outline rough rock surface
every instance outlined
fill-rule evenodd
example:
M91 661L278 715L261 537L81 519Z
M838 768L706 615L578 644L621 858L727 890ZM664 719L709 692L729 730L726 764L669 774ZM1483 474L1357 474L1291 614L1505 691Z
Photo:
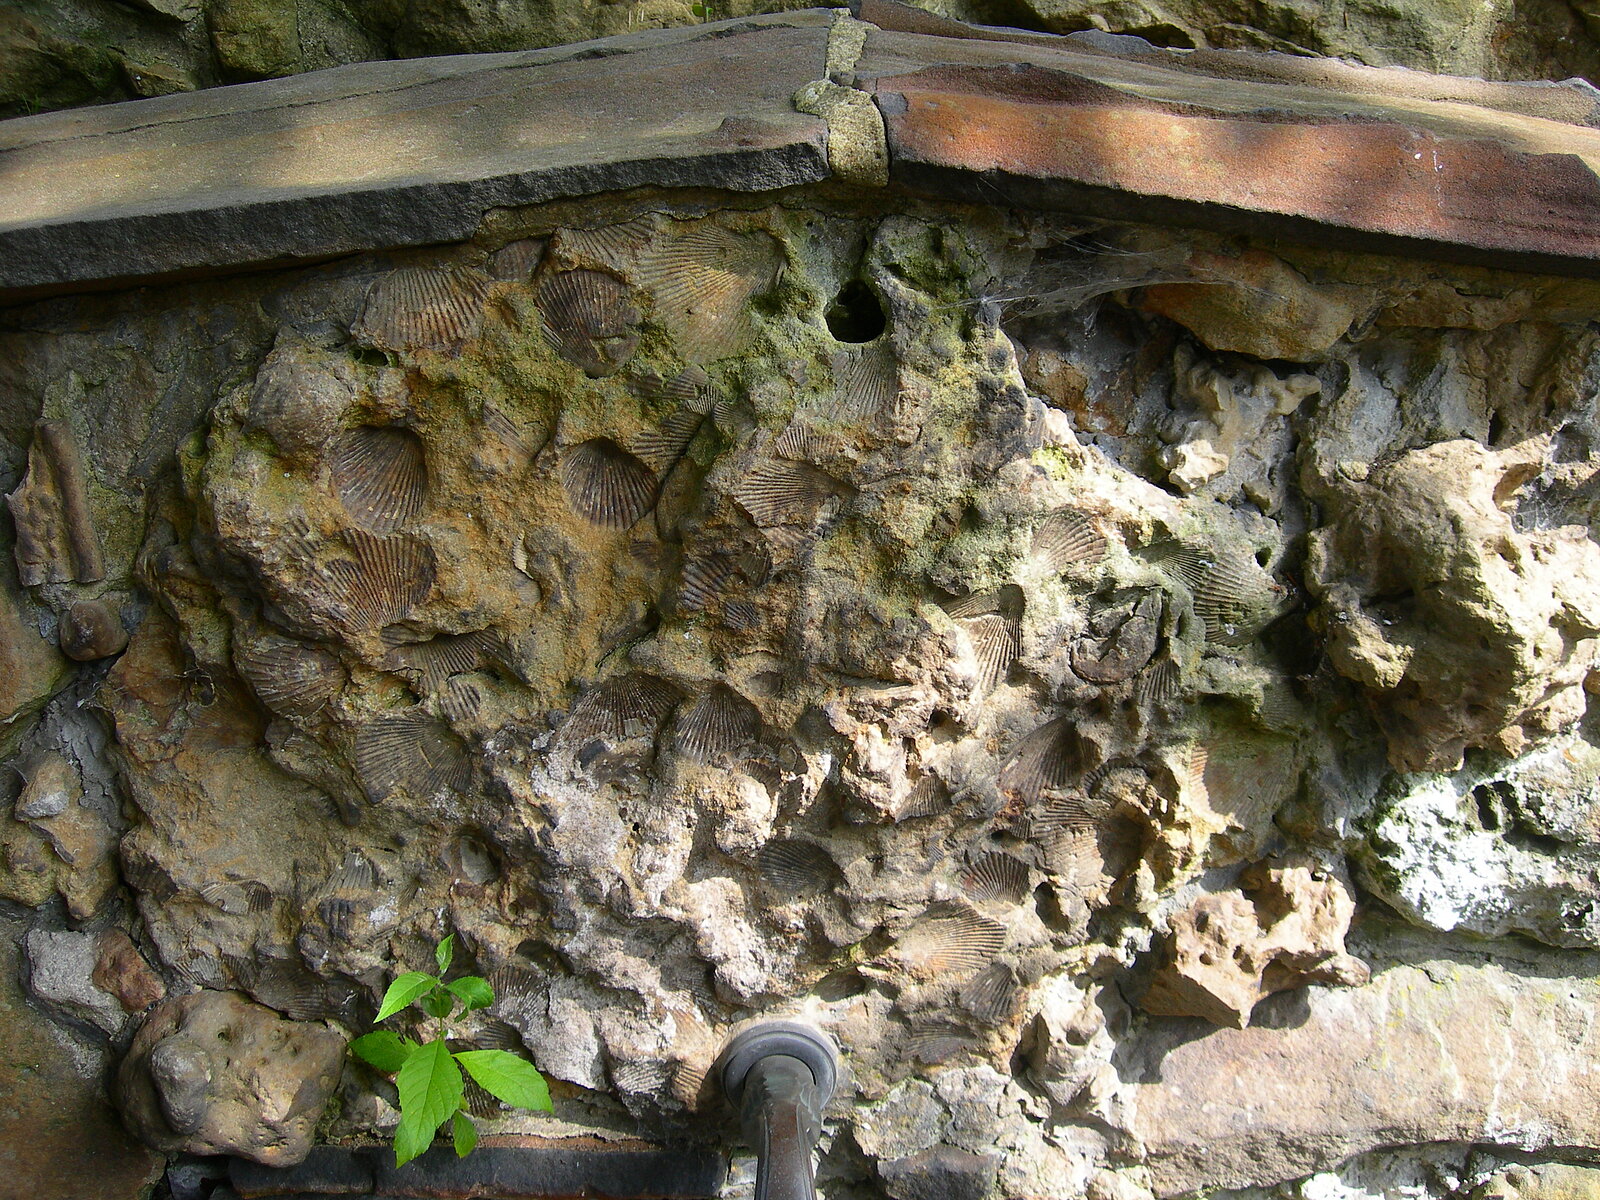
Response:
M322 1027L285 1020L270 1010L235 994L206 991L169 1000L150 1012L136 1035L117 1074L117 1098L126 1123L147 1143L159 1149L202 1155L229 1154L270 1165L290 1165L306 1157L313 1131L336 1085L345 1051L344 1040Z
M341 1071L343 1037L366 1031L385 985L449 933L498 997L457 1031L477 1044L522 1046L557 1083L557 1116L485 1112L486 1133L716 1141L731 1135L706 1072L731 1027L760 1014L805 1015L840 1040L850 1070L829 1117L820 1176L830 1200L934 1194L1112 1199L1251 1186L1354 1191L1381 1150L1439 1142L1544 1158L1600 1152L1591 1074L1598 816L1596 455L1600 288L1593 282L1381 258L1018 210L883 200L838 186L777 196L648 193L493 212L469 241L238 277L39 302L0 313L0 484L19 490L42 423L80 448L77 523L102 548L104 579L40 569L17 608L48 649L87 602L130 632L54 675L6 748L3 894L25 906L36 999L87 1038L152 1005L122 1075L132 1121L160 1147L288 1159L303 1150ZM347 1063L326 1137L381 1137L397 1119L384 1084ZM1502 1171L1499 1159L1415 1185L1440 1198ZM305 1048L297 1067L263 1046L278 1034Z

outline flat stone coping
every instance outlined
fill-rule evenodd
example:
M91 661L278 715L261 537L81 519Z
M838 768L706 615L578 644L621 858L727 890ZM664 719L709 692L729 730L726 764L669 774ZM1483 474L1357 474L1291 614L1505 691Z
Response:
M890 185L884 198L919 196L1284 236L1325 244L1568 274L1600 275L1600 136L1595 89L1583 82L1503 84L1271 54L1163 51L1132 37L1055 36L958 24L888 0L856 0L863 26L841 10L822 9L648 32L532 52L357 64L285 79L0 121L0 304L65 290L324 258L351 252L466 240L492 209L641 188L709 188L763 194L831 179L828 119L795 110L794 94L821 79L866 93L881 119Z
M607 1145L561 1146L530 1139L496 1139L527 1144L484 1144L462 1159L446 1146L436 1146L403 1167L395 1168L393 1147L314 1147L304 1163L276 1169L238 1158L229 1163L229 1184L241 1200L308 1200L329 1196L368 1197L378 1200L556 1200L568 1197L591 1197L597 1200L710 1200L718 1195L727 1175L727 1158L711 1151L616 1147Z

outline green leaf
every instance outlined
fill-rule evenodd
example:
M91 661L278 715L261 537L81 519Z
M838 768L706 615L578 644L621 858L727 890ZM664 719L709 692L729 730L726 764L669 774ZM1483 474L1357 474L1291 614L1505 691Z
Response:
M455 1006L455 997L441 984L434 988L421 998L420 1005L427 1014L439 1019L444 1019L450 1016Z
M476 976L464 976L445 984L446 989L462 1002L464 1012L487 1007L494 1002L494 993L492 988L483 978Z
M387 990L375 1022L379 1022L402 1010L424 993L437 986L439 982L435 977L419 972L408 972L397 977Z
M438 969L441 975L448 969L453 956L454 934L446 936L437 946L435 952L435 957Z
M464 1157L474 1149L478 1139L475 1127L465 1113L458 1111L453 1116L453 1136L455 1151L459 1157Z
M396 1077L402 1117L395 1135L396 1165L401 1166L426 1150L438 1128L459 1109L463 1096L462 1076L443 1039L423 1044L410 1055Z
M377 1030L352 1040L349 1044L350 1050L363 1060L385 1073L392 1074L399 1071L412 1053L417 1049L417 1043L403 1038L388 1030Z
M549 1112L554 1112L547 1085L543 1077L532 1064L510 1052L502 1050L461 1051L454 1056L476 1082L493 1095L509 1104L519 1107Z

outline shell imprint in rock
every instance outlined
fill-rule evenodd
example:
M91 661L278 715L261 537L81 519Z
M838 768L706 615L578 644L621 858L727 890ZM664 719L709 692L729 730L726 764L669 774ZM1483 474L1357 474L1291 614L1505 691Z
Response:
M888 409L898 393L898 366L887 344L875 343L857 349L840 352L834 359L835 397L826 414L836 421L845 422L867 420Z
M471 766L462 743L445 725L419 709L377 719L363 726L357 733L355 752L357 776L370 802L379 803L398 792L423 800L431 800L446 792L466 790L471 781Z
M1026 864L1011 855L998 852L988 852L977 857L963 874L960 881L963 894L976 903L994 902L1005 905L1019 905L1029 894L1029 876Z
M703 414L684 407L669 415L657 429L640 433L633 441L632 448L637 457L659 475L665 475L685 452L705 419Z
M1017 655L1019 633L1016 622L1001 613L989 613L963 622L979 670L974 690L976 696L984 696L1005 680Z
M824 473L802 463L773 460L758 465L734 487L733 496L757 525L766 527L784 525L810 526L827 500L843 486Z
M928 909L896 942L894 956L913 974L922 978L969 975L986 967L998 954L1005 940L1005 928L1000 923L982 915L965 902L950 902Z
M236 635L233 642L235 663L241 675L264 705L278 716L307 718L321 711L343 687L348 677L338 659L326 651L292 640L269 635L251 638Z
M1031 547L1031 556L1047 570L1058 574L1077 564L1097 564L1106 556L1107 540L1084 514L1065 508L1051 514L1036 528Z
M371 631L401 619L426 598L435 583L435 560L431 547L421 540L401 534L379 537L354 529L340 537L351 557L332 560L322 567L325 598L338 625L349 632Z
M333 482L343 506L360 526L374 533L392 533L420 513L427 492L427 473L422 442L413 432L399 427L362 426L339 436L328 459Z
M494 253L491 260L491 273L497 279L521 283L531 279L544 257L548 241L541 238L527 238L510 243Z
M1030 733L1018 745L999 773L998 785L1001 792L1020 801L1025 810L1032 809L1044 793L1064 789L1083 773L1086 758L1085 747L1070 718L1064 717L1052 721Z
M1231 646L1244 645L1281 613L1286 594L1251 557L1196 549L1171 542L1150 546L1145 553L1161 573L1190 592L1196 615L1204 622L1207 641Z
M591 229L573 228L558 229L552 239L552 255L564 265L583 266L598 263L615 270L626 270L638 257L654 236L658 218L647 214L627 221Z
M481 273L463 268L403 268L390 273L372 284L352 332L358 341L381 350L399 353L420 350L449 351L475 334L480 324L490 282Z
M703 762L758 740L761 730L761 716L751 703L732 689L720 683L714 685L680 716L677 729L677 746L680 752L694 760Z
M413 680L426 690L435 690L451 676L469 673L494 664L502 664L509 655L502 636L496 631L487 629L456 635L441 635L426 641L394 645L383 661L384 668Z
M576 270L545 276L538 286L537 292L545 336L554 351L595 379L612 375L630 359L639 342L638 311L632 303L629 285L615 276L600 271Z
M561 740L571 746L597 738L619 739L654 733L682 699L682 692L674 685L657 677L641 673L632 673L608 679L584 694L573 706L560 731Z
M1010 967L1003 963L994 963L972 978L959 992L960 1002L978 1021L986 1025L1000 1024L1012 1014L1019 991L1018 980Z
M627 529L646 513L654 503L658 484L657 476L645 463L610 439L596 438L568 449L562 460L560 474L563 489L572 510L592 524L611 529Z
M800 897L811 896L829 891L845 882L841 870L822 846L800 839L777 839L765 844L758 854L757 869L763 883L770 888L778 903L787 903Z
M678 607L685 612L697 612L715 609L731 597L748 588L751 582L733 556L716 551L696 552L685 560L678 592Z
M656 316L674 338L682 355L691 362L704 363L731 356L740 351L751 330L750 300L774 285L782 259L774 241L764 233L739 234L708 222L699 222L668 236L641 260L635 275L653 296Z

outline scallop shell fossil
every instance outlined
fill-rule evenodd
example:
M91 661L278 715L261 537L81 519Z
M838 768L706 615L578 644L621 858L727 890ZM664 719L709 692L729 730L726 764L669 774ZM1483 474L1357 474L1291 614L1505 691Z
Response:
M323 585L323 600L336 624L346 632L358 633L378 628L403 618L432 591L435 575L435 560L431 548L424 541L401 534L379 537L353 529L339 538L350 557L325 562L320 569Z
M733 496L756 524L765 527L785 525L808 526L814 522L824 503L844 486L824 473L805 464L781 460L773 460L758 465L733 488Z
M844 882L843 873L823 847L803 839L778 839L765 844L757 855L757 867L761 880L785 903L801 897L811 896L830 891Z
M970 980L960 991L959 999L963 1007L984 1025L1000 1025L1010 1016L1015 1007L1019 989L1018 980L1010 967L1003 963L994 963Z
M569 449L562 459L559 476L571 509L592 524L606 528L626 529L649 511L655 500L658 483L656 474L638 458L609 439L597 437Z
M679 751L691 759L704 762L758 740L761 730L761 718L753 704L725 684L715 684L681 715L678 723L676 740Z
M889 408L898 393L898 374L896 362L887 345L875 343L855 350L843 351L834 358L835 397L826 414L837 421L857 421L869 419Z
M1016 798L1025 809L1032 809L1045 793L1063 789L1083 773L1087 755L1085 744L1069 718L1062 716L1036 729L1020 742L999 773L998 786L1002 793Z
M252 638L236 636L234 640L234 660L240 674L265 706L277 715L294 718L308 718L321 711L342 689L348 678L346 671L335 656L323 650L289 639L266 635Z
M896 941L893 955L913 975L923 978L970 975L986 967L998 954L1005 941L1005 928L1000 923L982 915L966 903L957 901L930 908Z
M372 284L352 332L356 340L378 349L398 353L422 350L442 351L452 349L474 335L479 327L490 281L479 272L452 266L448 268L403 268L389 273Z
M650 214L614 224L595 228L563 228L556 231L552 240L552 254L565 265L582 266L597 263L615 270L626 270L648 245L655 235L657 219Z
M1242 645L1283 612L1287 595L1250 556L1196 549L1168 541L1148 548L1145 552L1161 573L1191 593L1195 613L1205 625L1206 641L1233 646Z
M1051 573L1059 574L1078 564L1096 564L1105 557L1108 541L1084 514L1069 508L1049 514L1036 530L1031 545L1031 557Z
M400 792L428 802L447 792L465 790L471 783L471 767L462 742L441 722L418 709L396 715L383 717L362 726L357 733L355 751L356 774L370 802L379 803Z
M750 300L774 284L782 260L777 246L767 234L739 234L702 220L670 235L641 260L635 275L653 296L656 316L674 338L682 355L691 362L704 363L731 356L741 350L751 330Z
M623 280L607 273L580 269L545 276L538 286L537 293L545 337L556 353L592 378L611 376L625 364L637 347L639 314L631 299L631 290Z
M361 426L338 437L328 461L335 489L348 514L362 527L374 533L392 533L421 512L427 491L427 473L422 441L409 430L391 426Z
M562 739L570 745L596 738L621 739L655 732L682 699L682 693L676 686L657 677L641 673L631 673L606 680L585 693L574 705L559 732Z
M987 852L975 859L961 877L960 883L963 893L975 903L994 902L1007 905L1019 905L1029 894L1029 875L1027 866L1020 860L1010 855L998 852Z
M462 634L443 635L421 642L394 645L382 662L385 669L407 677L429 691L435 690L451 676L465 674L503 662L509 656L502 636L496 630L486 629Z

